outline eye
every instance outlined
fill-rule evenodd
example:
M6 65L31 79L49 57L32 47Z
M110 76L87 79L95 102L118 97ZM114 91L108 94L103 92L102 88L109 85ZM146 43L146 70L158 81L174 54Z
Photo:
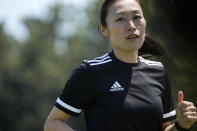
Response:
M117 21L125 21L126 19L122 17L121 17L116 20Z
M143 17L139 15L135 15L137 16L134 16L133 20L134 18L134 20L141 19Z

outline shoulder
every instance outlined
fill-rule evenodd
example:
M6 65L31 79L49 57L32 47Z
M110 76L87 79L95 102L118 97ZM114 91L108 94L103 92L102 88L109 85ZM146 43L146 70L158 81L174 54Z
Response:
M158 73L163 76L164 74L165 76L165 66L162 64L163 63L158 61L146 59L140 56L139 55L139 59L141 63L141 67L149 72L154 73Z
M144 58L140 56L139 57L140 62L144 64L144 65L148 67L157 68L164 69L164 66L161 62L157 61L149 60Z
M109 67L108 64L109 63L113 60L111 58L109 54L110 53L107 53L103 55L95 58L91 60L83 60L83 62L73 71L72 76L81 76L86 77L84 76L89 76L94 73L96 69L102 69L104 66L106 69L106 66Z
M112 59L110 55L108 54L110 53L107 53L103 55L95 58L91 60L84 60L84 64L88 65L86 66L91 68L92 67L100 67L106 65L112 61Z
M151 74L157 74L157 75L162 82L164 82L164 84L168 84L169 82L168 83L169 79L168 76L167 69L161 62L157 61L149 60L145 59L142 57L139 58L142 64L141 63L143 70L146 70L149 74L153 75Z

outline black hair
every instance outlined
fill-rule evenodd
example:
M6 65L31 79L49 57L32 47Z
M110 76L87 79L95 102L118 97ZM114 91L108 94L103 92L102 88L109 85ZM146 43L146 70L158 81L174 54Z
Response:
M139 50L139 55L149 55L166 56L170 56L169 54L163 47L159 42L154 39L149 35L146 32L145 39L143 45ZM100 22L103 27L107 27L106 17L107 17L109 7L116 1L118 0L105 0L101 8L100 15ZM140 4L141 5L140 1L139 0L135 0Z

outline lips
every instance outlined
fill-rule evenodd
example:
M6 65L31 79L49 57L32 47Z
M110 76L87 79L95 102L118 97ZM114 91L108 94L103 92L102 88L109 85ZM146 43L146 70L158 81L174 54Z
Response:
M139 38L139 35L135 34L131 34L127 36L126 39L130 40L133 39Z

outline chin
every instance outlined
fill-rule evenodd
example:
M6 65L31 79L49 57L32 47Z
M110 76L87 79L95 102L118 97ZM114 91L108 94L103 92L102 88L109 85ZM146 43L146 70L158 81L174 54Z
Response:
M139 50L140 49L142 45L140 44L141 45L137 44L133 44L128 46L124 49L132 51Z

